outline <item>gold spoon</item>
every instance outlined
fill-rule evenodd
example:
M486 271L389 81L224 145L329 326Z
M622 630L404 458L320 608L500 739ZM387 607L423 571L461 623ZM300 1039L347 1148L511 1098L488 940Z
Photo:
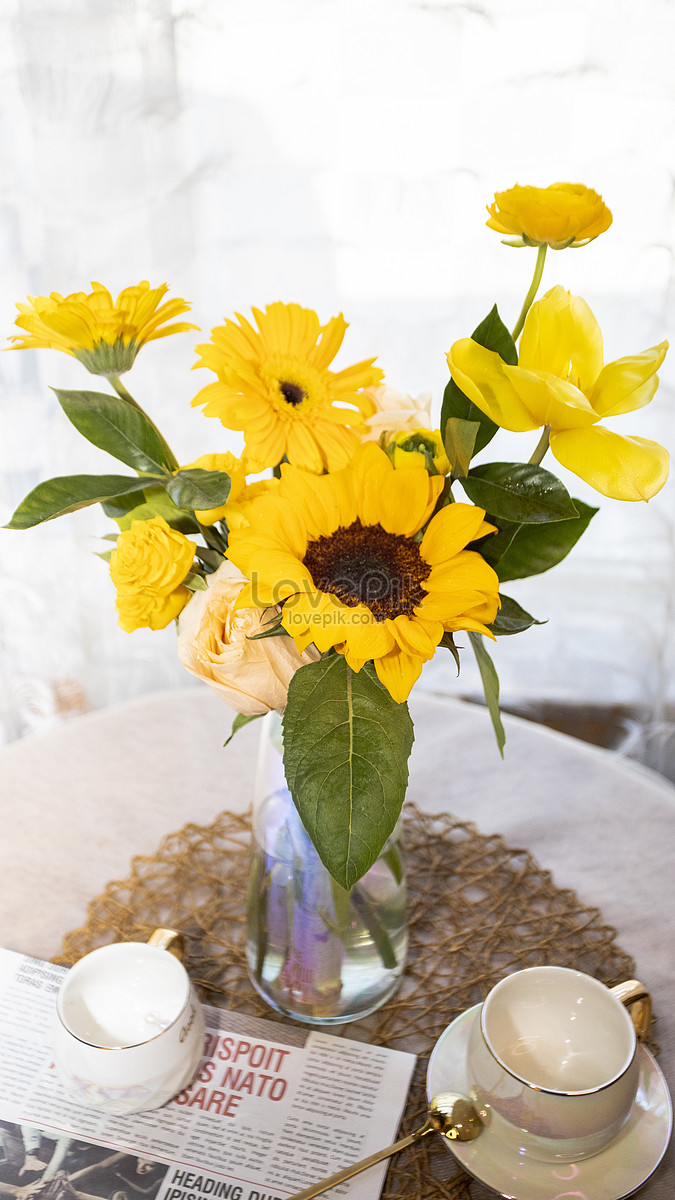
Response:
M432 1132L438 1132L450 1140L469 1141L477 1138L484 1127L472 1103L463 1096L451 1093L445 1093L433 1098L429 1106L427 1119L419 1129L385 1148L291 1196L288 1200L310 1200L314 1197L409 1146Z

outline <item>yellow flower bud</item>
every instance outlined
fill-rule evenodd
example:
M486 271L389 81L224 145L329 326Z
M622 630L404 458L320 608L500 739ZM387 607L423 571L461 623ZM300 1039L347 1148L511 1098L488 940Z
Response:
M432 475L446 475L450 470L450 466L439 430L416 429L399 431L391 440L386 449L395 469L404 469L424 467Z

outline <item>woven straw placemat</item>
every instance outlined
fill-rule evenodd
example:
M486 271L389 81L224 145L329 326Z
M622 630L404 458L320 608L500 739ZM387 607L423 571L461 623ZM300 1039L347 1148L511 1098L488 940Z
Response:
M579 968L610 985L635 976L635 963L616 943L616 931L604 923L600 911L583 906L573 891L558 888L527 851L508 847L500 836L487 836L448 815L428 815L407 802L404 811L404 841L407 862L410 945L405 982L395 997L374 1015L342 1028L345 1036L414 1052L418 1060L400 1135L421 1126L426 1112L425 1079L430 1052L445 1028L456 1016L482 1000L501 977L517 969L548 963ZM224 812L209 826L189 825L164 839L155 855L134 858L128 879L112 882L89 906L87 924L67 935L57 962L70 964L98 945L120 940L144 940L157 925L180 929L187 937L185 964L203 1001L273 1020L282 1020L261 1000L248 979L245 958L245 917L249 830L249 817ZM439 1137L431 1136L391 1161L382 1200L466 1200L485 1191L461 1171Z

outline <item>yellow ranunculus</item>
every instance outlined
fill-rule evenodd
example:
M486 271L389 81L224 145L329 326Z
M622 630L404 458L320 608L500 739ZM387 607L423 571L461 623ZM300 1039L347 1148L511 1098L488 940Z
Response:
M163 628L178 615L191 595L182 585L193 564L196 544L169 526L162 516L157 516L147 521L134 521L129 529L120 533L110 559L110 574L117 591L117 604L120 626L128 632L147 626L154 629Z
M648 500L660 490L668 477L669 453L658 443L636 436L621 436L599 424L601 420L642 408L653 398L658 386L658 372L668 348L667 340L642 352L603 365L602 331L586 302L557 286L531 307L523 328L517 366L509 366L496 354L467 337L455 343L447 356L452 377L467 397L500 426L517 432L549 427L551 450L557 461L607 497L629 501Z
M425 467L431 474L446 475L450 470L450 466L439 430L416 428L416 429L399 431L386 446L386 450L396 469L407 469L415 467Z
M490 228L510 237L519 237L524 245L547 245L554 249L584 245L609 228L612 222L612 215L600 196L593 190L581 184L556 183L544 188L517 185L507 190L495 193L495 202L487 207L491 217L486 223Z

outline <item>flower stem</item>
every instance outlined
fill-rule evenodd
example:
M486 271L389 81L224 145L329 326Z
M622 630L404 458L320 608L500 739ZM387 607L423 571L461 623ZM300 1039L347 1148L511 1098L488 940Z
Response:
M512 333L513 340L516 341L521 332L527 315L536 295L543 273L547 249L547 243L539 245L533 278L518 319Z
M549 447L550 426L544 426L537 446L529 461L530 465L539 465L543 459Z
M140 412L148 423L152 428L160 441L164 453L167 466L171 471L177 470L179 466L178 461L162 435L148 415L131 395L121 381L119 375L110 373L107 377L110 384L121 398L125 400Z

